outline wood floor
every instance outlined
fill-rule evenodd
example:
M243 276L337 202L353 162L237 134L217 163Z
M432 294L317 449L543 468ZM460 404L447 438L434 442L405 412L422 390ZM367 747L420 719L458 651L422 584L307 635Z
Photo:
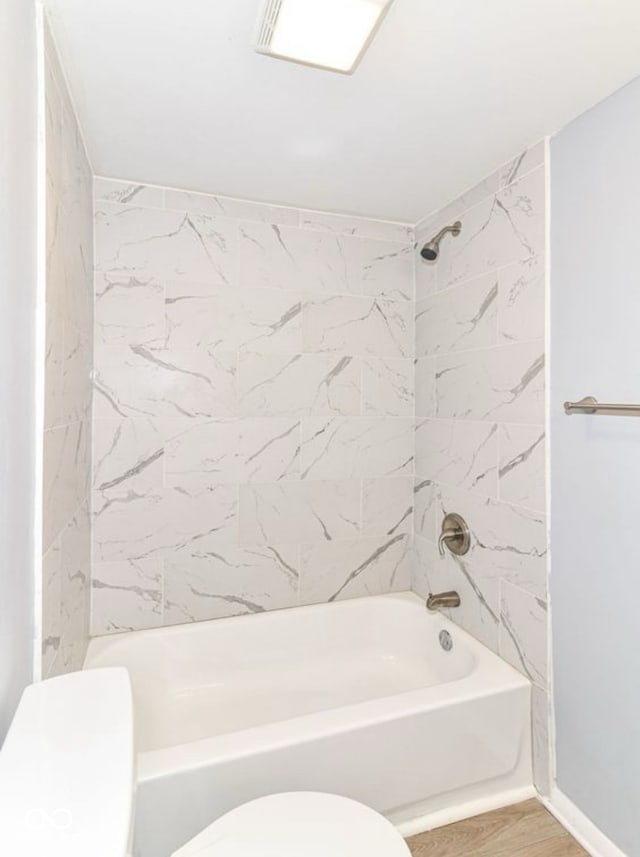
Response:
M536 799L525 802L430 831L407 839L413 857L588 857L587 853Z

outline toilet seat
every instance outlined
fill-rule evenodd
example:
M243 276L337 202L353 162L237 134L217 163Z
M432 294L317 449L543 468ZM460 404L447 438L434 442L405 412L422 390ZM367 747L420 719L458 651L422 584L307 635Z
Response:
M226 813L184 846L174 853L173 857L408 857L410 852L402 837L390 822L381 815L363 804L341 796L311 792L292 792L272 795L256 799Z

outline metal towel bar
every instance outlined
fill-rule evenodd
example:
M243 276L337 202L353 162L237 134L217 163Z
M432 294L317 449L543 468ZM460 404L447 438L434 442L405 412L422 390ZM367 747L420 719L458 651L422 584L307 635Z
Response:
M588 414L607 414L623 416L628 415L633 415L640 416L640 404L606 403L599 403L593 396L588 396L576 402L572 402L568 401L564 403L565 414L570 415L575 413Z

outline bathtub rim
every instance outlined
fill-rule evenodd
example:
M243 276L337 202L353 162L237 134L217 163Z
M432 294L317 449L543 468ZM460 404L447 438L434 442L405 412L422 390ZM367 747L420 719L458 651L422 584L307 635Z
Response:
M354 612L365 606L375 606L387 603L401 605L411 609L421 608L423 612L422 619L431 622L440 621L446 630L453 631L464 640L467 647L476 660L497 658L501 663L512 669L503 659L441 612L431 612L426 610L425 599L409 589L398 592L367 596L337 601L285 607L254 614L244 614L216 619L204 620L130 631L123 631L91 637L83 663L82 669L94 668L86 663L114 646L132 641L163 639L173 636L186 636L206 633L210 629L228 629L251 619L254 627L257 622L264 624L284 621L294 613L300 616L336 611L343 613Z
M464 679L446 685L448 690L455 684L464 684L450 694L442 694L440 699L429 704L424 697L428 690L412 691L252 727L154 750L141 751L137 755L137 781L141 783L227 761L306 743L328 736L374 726L383 722L413 717L418 713L460 705L486 697L512 693L518 690L530 691L531 685L529 680L517 673L511 680L500 685L487 687L484 682Z

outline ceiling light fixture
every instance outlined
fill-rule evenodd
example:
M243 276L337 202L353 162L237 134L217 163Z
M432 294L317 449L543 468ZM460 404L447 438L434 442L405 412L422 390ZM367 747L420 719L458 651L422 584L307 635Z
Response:
M352 73L393 0L267 0L256 47L257 52L344 73Z

